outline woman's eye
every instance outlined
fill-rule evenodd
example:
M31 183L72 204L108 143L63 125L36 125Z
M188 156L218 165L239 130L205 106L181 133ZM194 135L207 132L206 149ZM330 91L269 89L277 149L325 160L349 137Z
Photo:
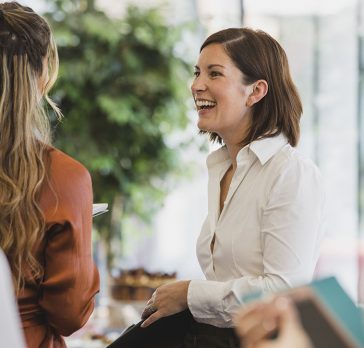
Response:
M211 71L210 74L211 77L214 77L221 76L221 73L217 71Z
M193 77L198 77L200 73L199 71L194 71L193 75L195 76Z

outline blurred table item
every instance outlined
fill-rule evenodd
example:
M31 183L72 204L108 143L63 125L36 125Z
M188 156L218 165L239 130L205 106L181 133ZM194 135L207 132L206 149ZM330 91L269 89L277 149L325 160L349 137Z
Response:
M176 273L170 273L158 272L152 273L147 271L143 268L120 270L113 271L110 279L109 296L104 298L99 298L98 304L88 322L83 328L66 339L67 348L104 348L116 339L127 327L140 321L142 311L145 307L147 302L152 295L156 288L169 282L176 280Z
M125 301L144 301L149 299L152 295L156 288L169 282L176 280L176 272L170 273L157 272L153 273L149 272L143 268L138 268L134 269L124 270L122 269L113 271L110 288L111 296L113 299Z

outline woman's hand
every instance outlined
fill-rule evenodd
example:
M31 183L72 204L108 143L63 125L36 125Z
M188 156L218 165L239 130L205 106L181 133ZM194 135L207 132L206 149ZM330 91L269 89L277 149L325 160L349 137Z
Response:
M278 297L268 302L259 302L249 305L238 313L234 319L236 331L242 342L242 347L249 348L312 348L310 340L303 328L293 303L288 299L284 297ZM277 338L271 339L273 335Z
M178 281L164 285L163 285L156 289L151 298L148 302L142 314L142 319L146 319L145 320L140 327L146 327L161 318L180 312L184 310L188 307L187 302L187 296L188 288L190 281Z

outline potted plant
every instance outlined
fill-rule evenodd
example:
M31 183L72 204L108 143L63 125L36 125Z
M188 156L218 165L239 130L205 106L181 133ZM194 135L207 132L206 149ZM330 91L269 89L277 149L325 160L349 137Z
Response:
M60 57L60 72L58 82L53 92L53 97L65 115L61 128L54 123L56 146L75 157L90 170L93 181L95 202L108 202L111 212L95 219L95 225L105 246L109 268L122 240L122 217L135 216L147 222L161 205L168 189L168 176L179 169L178 146L170 146L167 140L173 130L183 129L187 123L187 82L191 74L187 63L176 54L175 46L179 39L180 29L167 25L156 9L141 9L129 7L124 18L112 19L96 8L93 0L52 0L47 15L54 29Z

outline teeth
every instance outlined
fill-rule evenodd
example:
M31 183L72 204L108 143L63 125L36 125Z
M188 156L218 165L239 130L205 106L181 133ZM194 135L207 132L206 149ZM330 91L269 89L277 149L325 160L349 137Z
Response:
M216 105L216 102L204 100L196 100L196 105L199 107L212 107Z

